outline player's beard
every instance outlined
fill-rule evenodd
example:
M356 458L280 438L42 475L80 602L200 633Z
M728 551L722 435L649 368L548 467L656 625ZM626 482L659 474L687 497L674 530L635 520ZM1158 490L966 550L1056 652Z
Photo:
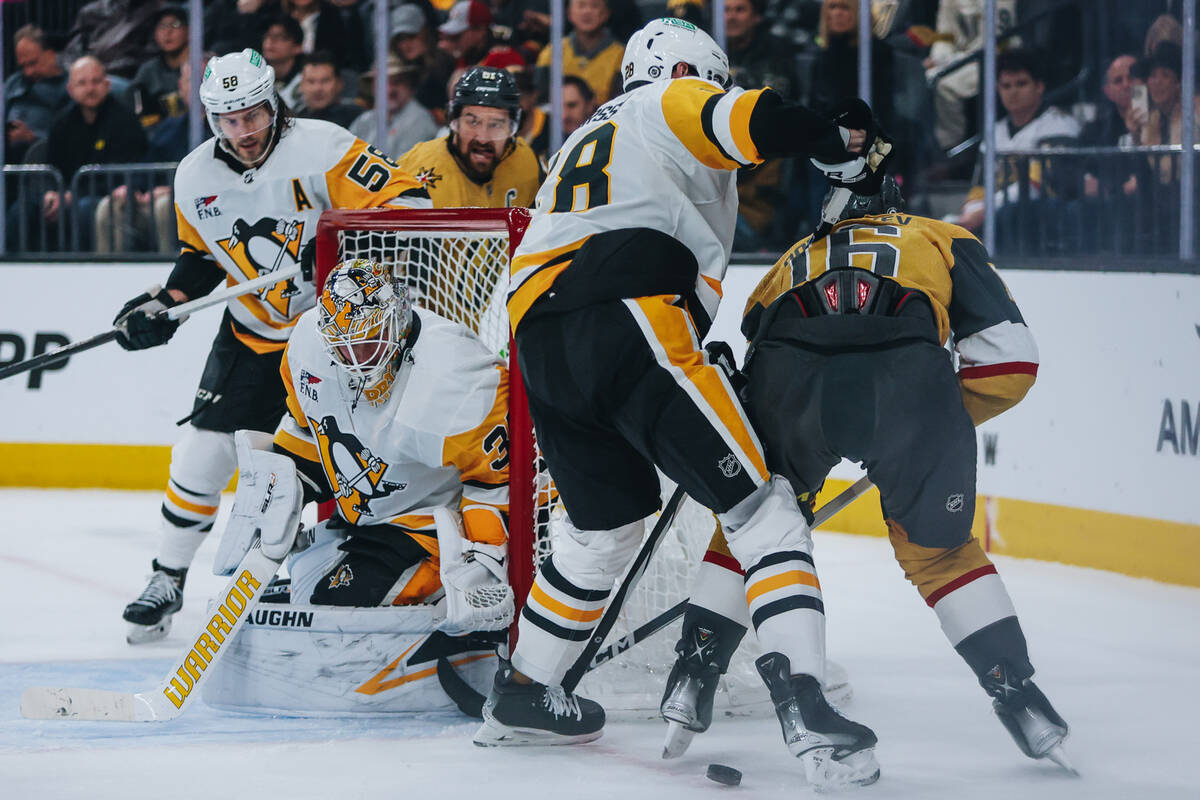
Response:
M460 152L460 159L469 177L478 182L485 182L490 180L499 161L504 143L473 140L467 146L465 156Z

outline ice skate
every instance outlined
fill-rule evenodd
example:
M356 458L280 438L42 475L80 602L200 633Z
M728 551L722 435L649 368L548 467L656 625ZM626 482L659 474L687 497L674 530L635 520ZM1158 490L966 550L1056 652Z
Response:
M1075 776L1080 775L1066 757L1062 744L1069 731L1069 726L1054 709L1045 696L1029 677L1018 678L1007 663L1000 663L981 678L981 685L993 698L993 709L1022 752L1031 758L1038 759L1048 758Z
M872 750L878 739L868 727L846 719L828 704L815 677L808 675L792 676L789 658L779 653L767 653L756 660L756 666L768 688L780 722L784 740L790 752L802 761L809 784L819 791L872 784L879 779L880 769Z
M513 669L507 661L502 660L492 688L482 710L484 722L472 740L479 746L561 745L589 742L602 736L605 719L604 710L598 703L566 692L560 687L536 683L522 684L513 680Z
M668 678L660 708L661 716L669 723L662 756L667 759L679 757L686 751L694 735L706 731L711 723L715 692L719 684L721 672L718 650L722 635L698 624L686 629L676 646L677 659Z
M175 569L163 567L155 559L152 563L154 571L146 588L136 600L125 607L122 617L130 624L126 636L128 644L139 644L163 639L169 632L173 615L182 608L182 593L188 568Z

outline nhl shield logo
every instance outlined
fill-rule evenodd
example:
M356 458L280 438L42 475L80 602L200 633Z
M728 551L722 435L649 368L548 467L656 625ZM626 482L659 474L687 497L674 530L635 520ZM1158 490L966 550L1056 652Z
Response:
M731 452L721 459L718 463L718 467L723 475L727 478L733 478L741 472L741 464Z
M955 513L962 511L964 504L964 498L963 494L953 494L948 497L946 503L946 509L948 512Z

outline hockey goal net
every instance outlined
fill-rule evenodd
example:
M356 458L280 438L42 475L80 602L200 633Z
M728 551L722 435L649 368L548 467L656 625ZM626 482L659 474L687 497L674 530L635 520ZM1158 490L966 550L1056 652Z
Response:
M409 286L416 309L427 309L472 328L486 344L510 363L510 579L519 605L525 600L539 563L552 552L556 523L563 513L555 505L552 479L540 459L512 344L505 305L510 259L530 219L525 209L467 209L413 210L331 210L322 213L317 232L317 286L337 263L361 257L386 265ZM685 599L714 529L713 515L693 502L685 501L641 581L631 594L604 647L623 640L648 621L655 619ZM613 709L656 710L674 657L673 647L679 635L679 620L587 674L578 690ZM753 655L739 655L722 685L718 703L727 707L747 705L765 699L765 692L752 666ZM674 487L664 483L664 503ZM646 522L647 533L656 520Z

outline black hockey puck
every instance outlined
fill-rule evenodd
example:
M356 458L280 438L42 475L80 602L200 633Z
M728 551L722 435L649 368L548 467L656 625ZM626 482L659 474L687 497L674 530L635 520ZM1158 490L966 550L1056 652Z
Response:
M719 764L710 764L707 768L706 777L715 782L731 786L736 786L740 784L742 777L742 773L738 770L731 767Z

